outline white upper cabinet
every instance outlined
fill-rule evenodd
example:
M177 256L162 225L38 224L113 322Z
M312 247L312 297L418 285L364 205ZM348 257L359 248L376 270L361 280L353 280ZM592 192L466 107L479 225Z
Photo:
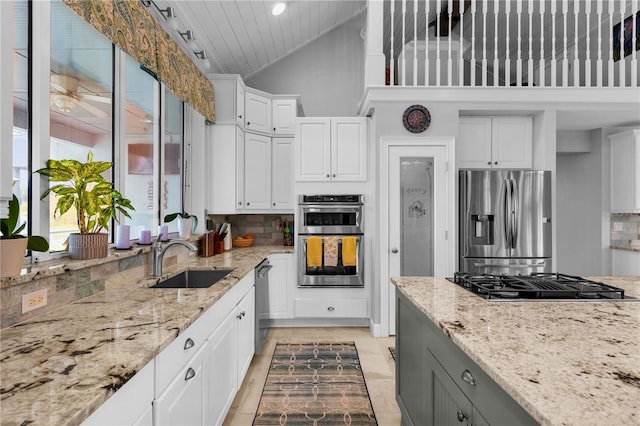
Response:
M640 129L633 129L635 130L610 135L609 138L611 145L611 211L618 213L640 212Z
M295 130L295 120L297 113L297 101L294 99L273 99L272 104L272 113L273 135L293 135Z
M288 137L274 138L272 140L272 179L271 183L272 189L272 209L294 210L295 206L295 202L293 172L293 138Z
M355 117L341 117L339 118L301 118L296 120L296 136L295 157L296 181L366 181L366 137L367 123L365 118Z
M250 133L246 133L244 147L244 209L251 210L266 210L271 209L271 138L266 136Z
M366 181L366 118L350 118L331 118L331 179L334 181Z
M532 168L532 117L486 117L460 117L459 124L459 139L456 150L458 168L491 168L528 169Z
M272 134L272 103L271 98L247 90L245 93L245 130L252 132L267 134Z
M216 124L237 124L244 128L245 91L243 81L238 75L228 74L214 74L210 80L214 86L215 96L215 104Z

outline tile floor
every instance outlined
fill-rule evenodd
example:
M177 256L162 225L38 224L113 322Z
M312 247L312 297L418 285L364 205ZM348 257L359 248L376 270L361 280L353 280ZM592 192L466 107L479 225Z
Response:
M276 342L297 341L355 341L367 387L379 426L391 426L400 425L401 421L399 409L395 401L395 364L388 349L395 344L394 337L384 338L373 338L368 328L352 327L342 327L338 328L271 328L261 355L254 357L248 372L240 389L224 422L224 426L251 426L258 405Z

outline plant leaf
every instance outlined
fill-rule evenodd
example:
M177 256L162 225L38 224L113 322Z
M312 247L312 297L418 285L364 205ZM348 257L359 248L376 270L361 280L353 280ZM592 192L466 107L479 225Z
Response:
M28 242L27 249L34 251L45 252L49 250L49 245L48 241L44 238L40 236L28 236Z
M164 222L167 223L172 221L176 219L179 214L180 213L171 213L173 214L166 215L164 218Z

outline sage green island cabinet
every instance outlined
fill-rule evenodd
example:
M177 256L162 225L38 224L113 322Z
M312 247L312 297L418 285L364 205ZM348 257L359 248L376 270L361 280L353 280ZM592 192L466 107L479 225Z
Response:
M397 332L396 337L396 399L401 411L403 426L425 426L472 425L477 426L500 425L534 425L539 424L459 348L422 312L401 292L397 292L396 305Z

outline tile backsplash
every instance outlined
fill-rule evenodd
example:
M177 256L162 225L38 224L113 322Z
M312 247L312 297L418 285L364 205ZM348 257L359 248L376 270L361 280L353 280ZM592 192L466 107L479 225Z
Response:
M248 234L252 234L254 237L254 245L283 245L283 241L284 233L283 228L286 222L291 226L294 220L293 214L274 215L266 214L249 214L245 215L212 216L218 228L224 219L231 224L232 237Z
M629 247L634 244L634 241L640 240L640 214L632 213L612 213L610 217L611 245L622 247Z

